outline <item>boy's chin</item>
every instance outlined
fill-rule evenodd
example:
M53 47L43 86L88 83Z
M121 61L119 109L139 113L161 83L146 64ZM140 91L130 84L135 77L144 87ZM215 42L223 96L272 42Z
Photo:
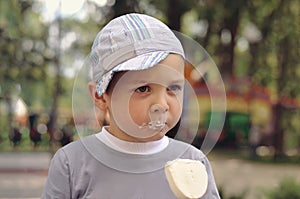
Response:
M147 142L156 141L162 139L165 134L166 133L160 132L156 132L158 133L152 136L153 137L141 138L137 138L135 139L139 142Z
M125 133L131 137L133 142L146 142L155 141L160 139L168 132L169 128L165 127L164 128L160 130L156 130L150 129L148 131L144 130L143 131L138 134L140 135L134 135L127 133Z

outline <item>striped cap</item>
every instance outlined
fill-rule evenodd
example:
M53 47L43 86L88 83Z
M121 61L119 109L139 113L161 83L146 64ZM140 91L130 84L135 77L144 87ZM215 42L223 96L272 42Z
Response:
M89 59L92 66L92 79L97 83L96 90L98 95L101 96L105 91L115 72L133 70L142 70L147 69L157 64L161 61L166 58L169 53L175 53L184 57L184 52L180 42L172 31L162 22L152 17L146 15L132 13L134 14L128 14L114 19L107 24L97 35L92 46L91 53Z

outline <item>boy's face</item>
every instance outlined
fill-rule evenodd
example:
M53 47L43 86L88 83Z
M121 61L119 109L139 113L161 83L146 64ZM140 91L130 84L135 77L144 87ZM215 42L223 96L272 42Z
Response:
M180 55L171 54L156 66L149 69L137 71L130 71L118 74L113 79L111 88L104 94L110 114L110 132L120 138L129 141L143 142L156 140L161 138L167 132L177 124L182 112L182 106L184 82L184 61Z

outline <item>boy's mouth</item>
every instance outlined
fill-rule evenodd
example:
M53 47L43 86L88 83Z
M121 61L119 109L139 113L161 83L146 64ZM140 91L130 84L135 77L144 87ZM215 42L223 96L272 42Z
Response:
M164 128L166 127L167 123L167 113L165 109L165 108L158 104L153 104L155 105L152 105L149 111L149 122L144 122L141 126L140 124L139 129L148 129L156 131L160 131Z
M140 126L139 127L140 129L144 128L148 128L154 130L159 130L163 129L166 125L167 123L164 121L150 121L152 122L144 123Z

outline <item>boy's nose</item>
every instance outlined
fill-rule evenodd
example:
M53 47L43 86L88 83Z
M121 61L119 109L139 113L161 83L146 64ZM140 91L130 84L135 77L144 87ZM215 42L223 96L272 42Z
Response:
M164 113L168 111L169 111L169 103L168 94L166 92L166 88L163 86L159 86L153 93L151 102L152 104L150 108L150 112Z
M158 104L155 104L150 107L150 112L149 114L151 122L156 122L157 124L155 125L164 125L166 121L167 117L165 116L167 116L166 111L167 113L167 109L164 107Z
M168 109L168 108L159 104L155 104L150 107L150 112L153 113L164 113L169 110Z

